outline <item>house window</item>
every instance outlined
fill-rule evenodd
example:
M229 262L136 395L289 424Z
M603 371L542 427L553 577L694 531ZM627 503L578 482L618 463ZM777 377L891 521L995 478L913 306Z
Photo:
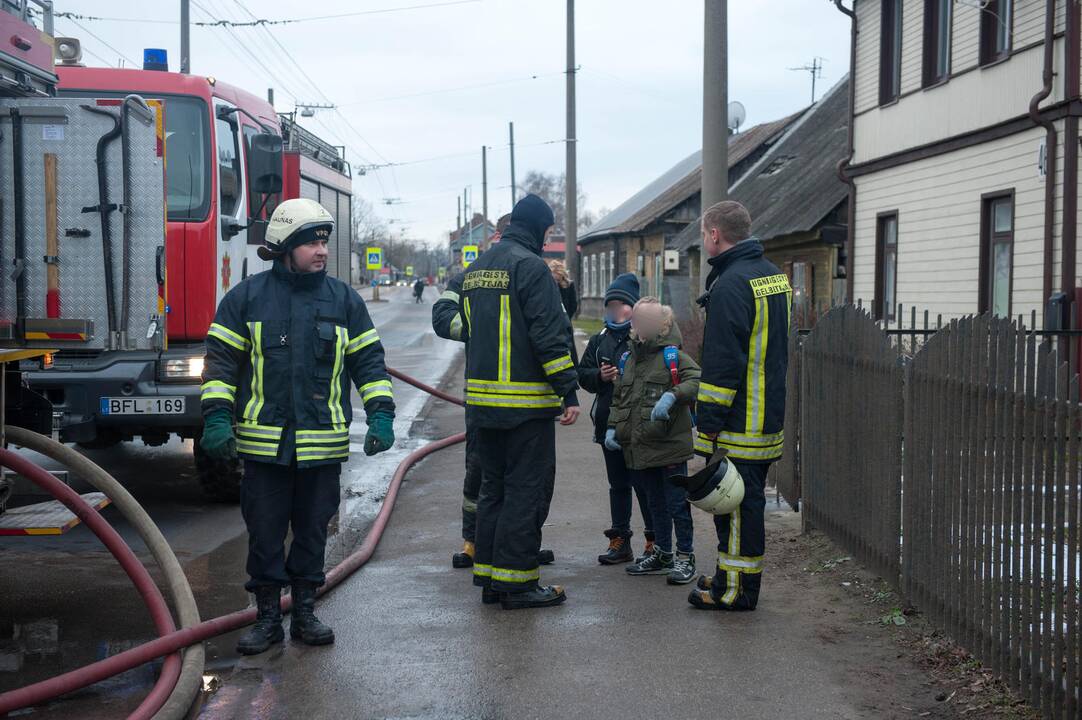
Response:
M881 0L880 66L879 99L880 104L886 104L898 99L900 92L902 21L902 0Z
M592 284L591 291L593 296L598 296L601 294L598 290L599 281L598 272L598 255L596 254L590 256L591 266L591 278Z
M877 221L876 292L875 315L876 319L890 322L895 319L897 302L897 265L898 219L897 212L879 214Z
M952 0L925 0L924 29L923 85L927 87L942 82L948 78L950 71L951 37L951 14Z
M981 245L979 309L981 313L990 313L998 317L1009 318L1011 314L1012 281L1013 269L1013 243L1014 195L1012 191L1005 193L982 197L981 234Z
M1007 56L1011 50L1011 38L1013 22L1013 0L989 0L981 10L980 29L980 64L987 64L995 62Z
M593 296L592 292L590 266L590 256L584 256L582 263L582 267L584 276L582 282L583 283L582 288L585 296Z

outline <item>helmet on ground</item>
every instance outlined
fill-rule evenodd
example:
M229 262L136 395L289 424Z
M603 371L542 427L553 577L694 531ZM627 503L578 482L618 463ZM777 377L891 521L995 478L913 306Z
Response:
M718 454L700 471L690 476L675 475L669 478L670 482L688 490L688 499L692 504L708 513L715 515L727 515L738 509L743 499L745 490L743 479L733 463L726 460L723 455Z
M257 250L260 259L269 261L281 256L296 246L322 238L329 238L335 224L333 216L318 202L310 199L299 198L284 201L276 207L268 223L264 239L264 245Z

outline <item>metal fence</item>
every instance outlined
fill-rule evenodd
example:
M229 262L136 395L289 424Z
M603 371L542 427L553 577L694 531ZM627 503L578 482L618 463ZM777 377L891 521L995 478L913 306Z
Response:
M1025 329L1020 323L983 317L953 321L926 336L912 355L858 308L842 307L827 313L805 339L791 371L800 378L798 429L787 427L787 441L799 460L796 479L802 485L805 517L895 584L905 597L1050 718L1079 717L1081 639L1079 629L1082 416L1078 378L1063 361L1063 342Z

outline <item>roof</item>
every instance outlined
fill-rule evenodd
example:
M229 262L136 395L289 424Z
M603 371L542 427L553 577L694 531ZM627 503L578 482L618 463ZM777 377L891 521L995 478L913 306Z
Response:
M788 128L785 133L741 179L732 186L728 197L745 205L753 218L751 233L764 241L793 233L813 230L847 197L848 187L837 177L836 168L847 152L848 104L848 80L847 76L829 90L824 97ZM669 249L685 250L700 241L700 229L693 223L668 242Z
M587 243L607 235L640 231L682 202L701 191L702 153L700 149L685 158L602 218L584 233L580 241ZM731 169L752 154L755 150L775 137L801 114L797 113L781 119L753 126L744 132L731 136L728 141L728 161Z

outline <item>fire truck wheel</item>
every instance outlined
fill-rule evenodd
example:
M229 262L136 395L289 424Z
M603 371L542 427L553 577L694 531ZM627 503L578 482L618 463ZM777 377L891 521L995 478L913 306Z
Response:
M207 456L196 439L194 443L194 459L201 487L208 499L218 502L239 503L242 468L239 460L225 461L215 460Z

